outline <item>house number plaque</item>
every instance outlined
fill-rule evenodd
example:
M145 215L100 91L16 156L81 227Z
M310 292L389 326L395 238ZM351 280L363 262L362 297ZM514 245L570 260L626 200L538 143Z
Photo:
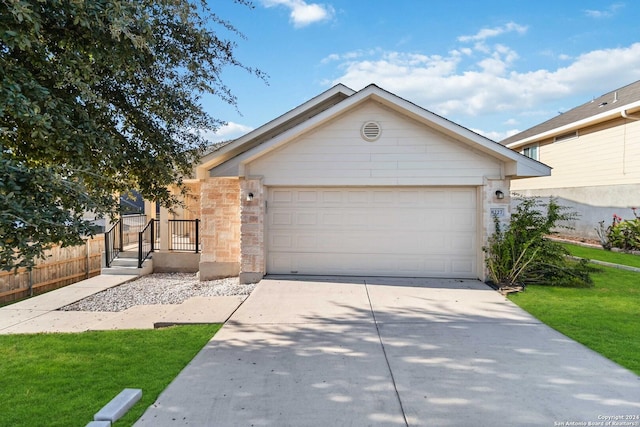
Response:
M493 217L504 217L505 215L505 208L491 208L490 210L492 218Z

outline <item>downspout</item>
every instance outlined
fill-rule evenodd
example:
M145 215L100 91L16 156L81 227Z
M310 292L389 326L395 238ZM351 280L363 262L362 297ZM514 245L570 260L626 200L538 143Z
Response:
M627 114L627 110L622 110L621 112L621 116L626 119L635 120L640 120L640 117L637 117L631 116Z

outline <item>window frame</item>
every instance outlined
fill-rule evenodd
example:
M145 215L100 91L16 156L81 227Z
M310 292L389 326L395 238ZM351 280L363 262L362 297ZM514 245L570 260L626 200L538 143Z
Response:
M539 161L540 157L540 155L539 144L536 143L522 148L521 153L523 155L534 160ZM530 155L533 150L534 155Z

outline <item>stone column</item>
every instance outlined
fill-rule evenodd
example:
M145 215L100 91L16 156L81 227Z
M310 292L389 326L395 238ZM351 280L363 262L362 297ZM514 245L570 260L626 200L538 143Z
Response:
M201 184L200 206L201 224L200 235L202 246L202 252L200 262L200 280L209 280L237 276L240 271L240 187L238 178L209 178Z
M481 188L480 194L481 202L481 214L479 217L479 226L481 242L481 247L486 247L488 244L488 240L495 230L494 215L496 215L500 223L503 227L509 223L510 219L510 204L511 200L510 193L510 178L490 180L485 178L484 184ZM484 251L479 251L482 255L479 261L483 267L481 279L486 280L488 276L484 260L485 255ZM503 198L499 199L496 193L498 191L502 192Z
M169 234L169 210L165 207L161 206L160 209L159 222L156 224L159 228L158 232L160 237L160 251L164 252L169 250L169 240L172 238Z
M264 239L265 235L264 224L266 211L265 206L265 200L264 187L260 178L254 179L250 178L240 180L241 194L241 262L239 279L240 283L254 283L260 280L266 274L265 244Z

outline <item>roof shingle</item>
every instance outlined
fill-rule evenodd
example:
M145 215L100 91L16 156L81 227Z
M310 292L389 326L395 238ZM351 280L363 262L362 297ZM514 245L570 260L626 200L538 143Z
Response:
M596 115L640 100L640 80L620 88L616 89L590 101L517 134L503 140L499 142L504 145L508 145L527 138L573 123Z

